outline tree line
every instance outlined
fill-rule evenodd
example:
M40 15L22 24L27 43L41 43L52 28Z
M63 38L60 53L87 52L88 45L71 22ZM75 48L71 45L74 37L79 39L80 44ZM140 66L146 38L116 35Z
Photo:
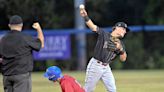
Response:
M9 17L15 14L22 16L24 23L24 29L31 29L32 22L39 21L44 29L55 29L74 28L74 0L0 0L0 30L4 30L8 29L8 21ZM164 24L164 10L163 6L164 2L163 0L95 0L86 0L85 4L90 17L98 26L102 27L106 27L113 26L116 22L120 21L124 21L129 25L157 25ZM140 32L135 33L131 31L124 40L128 54L128 58L126 63L121 63L117 61L111 64L113 68L118 69L145 69L164 68L164 57L163 48L164 44L162 42L164 38L163 36L164 32L147 32L143 30ZM72 46L72 55L71 59L67 60L68 62L57 60L47 60L47 62L35 62L35 70L41 70L46 67L51 65L56 64L64 68L71 69L77 69L76 59L77 61L76 54L76 41L74 35L71 36ZM93 50L95 43L96 37L92 34L87 34L87 61L93 54Z

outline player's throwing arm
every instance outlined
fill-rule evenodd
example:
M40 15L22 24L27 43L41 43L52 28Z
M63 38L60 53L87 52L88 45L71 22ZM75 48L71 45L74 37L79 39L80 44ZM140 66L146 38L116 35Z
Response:
M80 9L80 15L84 18L87 25L91 30L96 32L97 31L97 27L92 21L89 17L85 9L85 7L82 3L79 7Z

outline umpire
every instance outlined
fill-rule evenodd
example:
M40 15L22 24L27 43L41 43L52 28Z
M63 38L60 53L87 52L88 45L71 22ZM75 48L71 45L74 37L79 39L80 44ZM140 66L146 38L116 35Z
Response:
M33 50L38 51L42 48L44 47L44 38L42 30L39 24L40 23L34 23L32 27L35 29L36 29L38 35L37 38L33 38L32 36L28 35L22 33L23 21L21 17L17 15L15 15L11 17L9 21L9 25L8 25L11 31L4 35L1 40L0 43L0 56L2 57L3 61L1 62L2 64L2 72L3 78L4 92L31 92L32 89L31 72L33 69L33 63L32 52Z

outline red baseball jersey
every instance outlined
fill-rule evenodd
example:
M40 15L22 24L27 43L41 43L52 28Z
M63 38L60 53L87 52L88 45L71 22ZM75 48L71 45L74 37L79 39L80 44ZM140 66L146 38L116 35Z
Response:
M81 85L76 81L77 80L72 77L67 75L64 75L62 79L61 77L60 83L62 91L63 92L85 92L83 88L82 89Z

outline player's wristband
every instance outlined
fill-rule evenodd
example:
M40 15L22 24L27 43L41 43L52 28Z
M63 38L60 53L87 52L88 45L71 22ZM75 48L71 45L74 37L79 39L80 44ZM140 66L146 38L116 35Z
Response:
M90 20L89 16L85 16L84 18L85 22L88 22Z
M120 55L124 54L126 52L124 48L121 48L120 53Z
M118 54L123 55L125 51L120 51L120 53Z

